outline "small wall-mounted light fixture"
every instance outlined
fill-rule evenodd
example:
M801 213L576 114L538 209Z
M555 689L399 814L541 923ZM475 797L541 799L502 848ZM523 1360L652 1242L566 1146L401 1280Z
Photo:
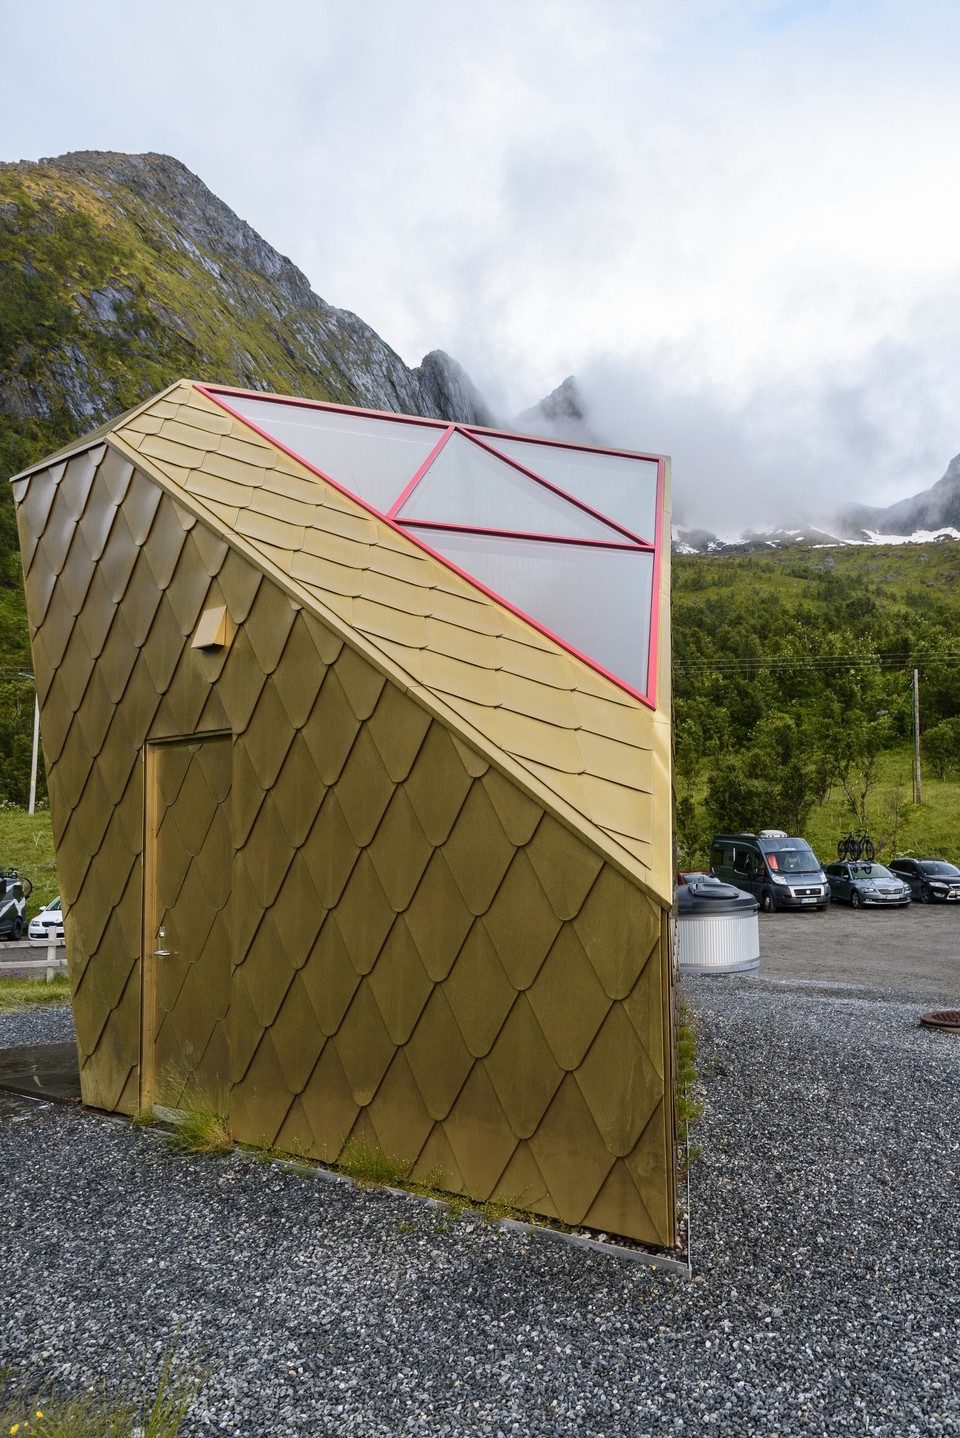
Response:
M232 629L225 605L221 605L205 609L199 619L192 641L192 647L203 650L222 648L228 644Z

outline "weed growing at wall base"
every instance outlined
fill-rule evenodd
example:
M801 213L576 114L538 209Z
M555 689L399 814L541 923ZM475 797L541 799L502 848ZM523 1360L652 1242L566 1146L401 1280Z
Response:
M213 1105L202 1100L192 1100L189 1107L171 1111L173 1128L169 1136L170 1146L178 1152L214 1155L226 1153L233 1149L235 1145L230 1133L228 1121Z
M676 1050L676 1082L675 1087L677 1143L684 1156L685 1167L696 1157L697 1149L689 1149L689 1130L702 1116L703 1106L695 1096L697 1044L692 1015L687 1005L681 999L677 1005Z

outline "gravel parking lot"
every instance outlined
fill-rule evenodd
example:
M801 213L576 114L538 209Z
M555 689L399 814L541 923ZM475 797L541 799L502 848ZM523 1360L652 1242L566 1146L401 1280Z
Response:
M874 991L927 998L927 1008L960 1008L960 904L913 905L885 910L866 908L856 911L844 904L832 903L824 913L793 911L760 916L761 959L760 972L766 978L832 985L855 986Z
M936 911L872 916L834 912L764 918L762 977L714 976L683 982L698 1025L705 1114L694 1136L701 1150L693 1169L694 1281L446 1217L412 1199L313 1180L236 1155L223 1159L176 1158L156 1135L101 1116L17 1101L0 1118L0 1155L5 1191L0 1213L0 1367L29 1368L72 1385L155 1365L173 1342L189 1366L209 1365L210 1377L193 1413L194 1431L240 1434L473 1435L730 1435L873 1434L888 1438L960 1433L960 1037L918 1028L916 994L956 1005L960 995L907 956L898 971L893 950L901 921L930 926L946 956L960 914ZM0 1018L0 1044L52 1041L68 1030L67 1013ZM864 935L890 956L870 968Z

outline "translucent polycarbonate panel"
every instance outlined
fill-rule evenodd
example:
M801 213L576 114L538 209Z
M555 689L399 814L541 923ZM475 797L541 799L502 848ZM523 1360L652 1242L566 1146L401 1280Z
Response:
M486 442L579 500L649 542L655 540L658 465L656 461L571 449L519 439L490 437Z
M424 520L472 528L508 530L519 533L617 541L623 538L618 533L461 434L452 435L397 514L402 521Z
M641 693L646 693L651 637L653 558L652 552L475 534L405 525L410 533L547 630Z
M417 424L241 396L223 395L224 403L277 441L381 513L388 511L443 435L446 426Z

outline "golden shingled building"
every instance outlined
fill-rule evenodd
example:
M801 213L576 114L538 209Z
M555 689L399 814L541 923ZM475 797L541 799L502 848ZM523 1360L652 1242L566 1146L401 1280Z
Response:
M662 460L181 382L14 480L85 1103L123 1113L202 1089L224 1109L234 1138L335 1161L347 1143L384 1152L431 1185L661 1246L675 1244L670 913L673 904L668 606L668 464Z

